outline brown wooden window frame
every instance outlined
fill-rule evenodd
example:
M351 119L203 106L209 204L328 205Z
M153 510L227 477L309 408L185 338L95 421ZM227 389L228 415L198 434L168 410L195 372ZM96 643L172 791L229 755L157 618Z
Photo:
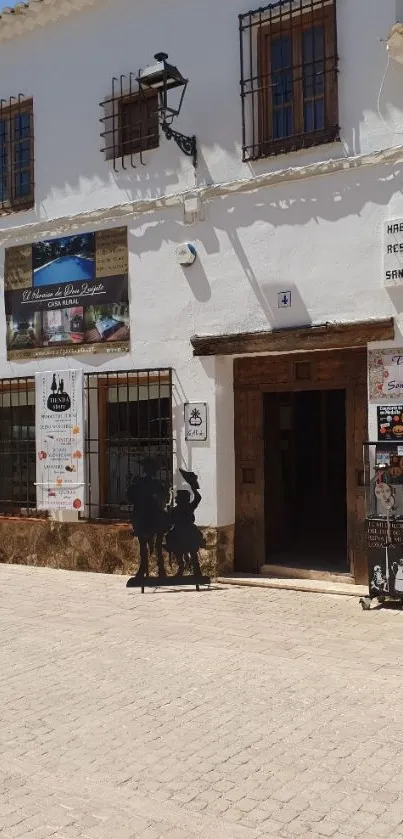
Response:
M5 145L7 150L6 175L7 197L2 196L0 187L0 215L32 208L34 204L34 127L33 98L29 99L21 99L13 104L4 105L4 99L0 104L0 121L6 122L6 141ZM19 138L14 123L15 117L21 116L29 114L29 137ZM29 161L27 165L17 165L16 156L17 145L29 141ZM28 172L29 182L29 191L23 195L18 195L15 186L16 177L23 172ZM2 170L2 165L0 161L0 174Z
M241 59L241 87L243 122L243 161L284 153L339 140L338 109L336 0L311 0L311 2L287 12L288 6L274 10L272 4L266 8L240 16ZM305 130L305 118L304 105L310 99L321 100L322 96L304 98L303 32L318 26L324 26L324 57L323 61L324 79L324 127L312 130ZM273 137L273 101L271 61L272 43L279 35L292 38L292 63L289 68L292 78L292 96L290 101L293 124L291 133L279 138Z
M124 159L127 155L139 154L159 147L159 127L157 110L158 106L158 95L153 93L147 94L137 92L137 93L123 97L118 100L118 136L119 156ZM130 136L125 139L124 111L135 105L139 113L139 119L130 120L128 125L130 134L132 129L140 128L140 137ZM155 103L155 113L150 113L150 103Z

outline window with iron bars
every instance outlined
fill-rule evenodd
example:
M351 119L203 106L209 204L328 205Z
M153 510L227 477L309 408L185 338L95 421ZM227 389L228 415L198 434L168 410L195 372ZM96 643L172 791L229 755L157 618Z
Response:
M144 91L139 89L132 72L128 77L121 75L119 79L113 77L112 82L111 95L99 105L103 108L104 114L100 121L103 127L101 134L103 145L102 151L106 160L111 160L116 172L118 164L122 169L126 169L128 164L135 168L138 162L144 163L143 152L159 147L158 97L157 93Z
M172 393L172 370L168 368L104 373L85 373L84 398L86 424L85 445L86 489L85 510L81 518L114 521L126 521L130 519L131 509L127 500L127 490L132 479L141 474L144 457L154 458L158 466L158 475L166 487L168 498L173 478ZM0 515L36 515L35 377L0 380L0 455L2 467L0 473Z
M33 104L32 99L25 99L21 94L17 99L11 96L9 100L0 100L0 212L7 213L12 211L30 208L34 205L34 149L33 126Z
M265 7L239 16L241 73L242 126L243 160L247 161L334 141L339 137L338 117L336 0L278 0Z

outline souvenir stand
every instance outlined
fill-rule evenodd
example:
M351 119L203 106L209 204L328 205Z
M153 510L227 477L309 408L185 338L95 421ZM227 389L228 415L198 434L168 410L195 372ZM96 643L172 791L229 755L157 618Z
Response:
M370 609L373 600L383 603L387 601L395 601L403 607L403 443L388 440L379 442L367 442L364 446L364 471L366 510L366 539L368 562L369 596L359 599L363 609Z

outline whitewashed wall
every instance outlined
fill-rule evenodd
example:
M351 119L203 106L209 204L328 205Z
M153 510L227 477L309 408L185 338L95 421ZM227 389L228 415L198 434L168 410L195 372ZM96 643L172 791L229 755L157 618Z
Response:
M172 143L162 140L161 148L147 154L147 165L116 175L100 153L100 102L110 94L111 78L146 66L156 51L164 49L190 81L179 127L185 132L197 134L201 149L200 180L216 183L305 162L363 153L401 143L403 128L401 105L402 69L391 63L378 106L377 101L386 64L384 39L397 16L398 0L337 0L338 31L341 143L251 164L241 163L241 119L238 14L248 10L250 1L216 0L170 0L169 10L163 0L100 0L93 6L62 20L3 44L0 53L0 98L21 93L34 96L36 147L36 211L19 215L20 223L39 218L44 219L112 205L133 199L175 192L193 184L193 170L189 159L184 158ZM15 226L15 216L1 224Z
M384 40L400 9L398 0L338 0L339 87L341 142L251 164L241 162L241 114L239 88L238 13L248 10L249 2L171 0L168 11L162 0L101 0L94 7L2 45L0 53L0 98L21 93L34 97L36 209L0 220L0 243L9 245L57 234L96 229L95 212L105 210L101 226L129 225L132 352L121 356L72 357L67 364L89 370L173 366L175 370L175 419L179 465L191 466L203 476L203 500L199 520L205 524L226 524L233 521L232 364L226 359L193 360L189 336L395 315L402 322L403 292L384 289L380 262L383 220L403 215L402 182L403 152L394 162L360 166L362 155L403 144L403 113L401 101L403 67L392 62L382 85L387 60ZM285 172L279 184L240 193L230 193L205 203L206 220L186 227L179 202L146 215L117 218L113 206L189 191L195 184L191 161L162 137L160 148L145 155L146 165L116 174L100 153L100 101L109 95L111 78L147 65L157 50L165 50L190 81L178 129L197 134L200 148L199 186L242 179L337 158L356 157L357 167L300 180ZM189 447L183 440L183 401L209 402L210 444ZM60 369L60 359L8 363L6 359L4 311L0 314L0 377L31 374L37 369ZM198 257L195 265L183 270L175 260L175 246L189 239L197 245ZM292 308L279 310L277 294L287 289L292 291ZM4 247L0 249L0 272L3 276ZM54 220L63 219L57 231Z

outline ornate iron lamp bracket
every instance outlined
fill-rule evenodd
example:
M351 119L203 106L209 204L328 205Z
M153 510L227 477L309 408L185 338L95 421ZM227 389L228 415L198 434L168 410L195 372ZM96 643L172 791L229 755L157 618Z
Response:
M161 129L168 140L173 139L183 153L193 159L193 164L196 169L197 163L197 145L196 136L187 136L175 130L165 122L162 122Z

